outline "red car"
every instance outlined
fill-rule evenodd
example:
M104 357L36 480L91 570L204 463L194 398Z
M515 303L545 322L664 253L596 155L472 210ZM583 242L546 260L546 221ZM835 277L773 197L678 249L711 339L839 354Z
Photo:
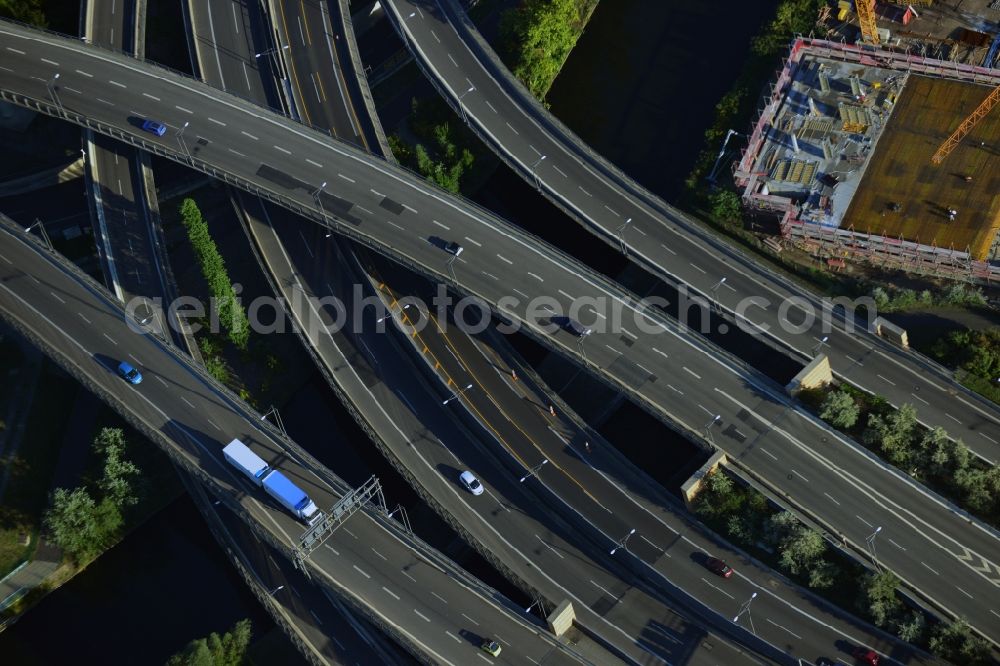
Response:
M878 666L879 662L879 655L874 651L865 647L856 647L852 653L852 655L855 659L868 666Z
M728 578L732 576L734 570L722 560L714 557L708 557L705 563L706 568L707 568L714 573L724 578Z

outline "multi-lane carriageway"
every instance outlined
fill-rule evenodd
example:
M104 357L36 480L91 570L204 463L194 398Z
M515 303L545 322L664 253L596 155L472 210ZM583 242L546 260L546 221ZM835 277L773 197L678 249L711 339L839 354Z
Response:
M258 416L218 386L182 356L153 335L136 335L120 305L71 265L43 249L12 222L0 216L0 316L18 328L82 382L159 443L184 468L208 479L215 495L223 499L262 536L288 555L304 527L247 482L221 457L222 446L236 436L301 486L322 508L329 509L345 490L342 481L263 427ZM477 662L481 638L492 635L501 640L511 663L577 663L578 657L554 641L545 629L527 623L524 613L497 593L448 566L441 557L374 513L358 512L305 561L314 581L371 610L365 613L418 654L441 663L461 665ZM127 360L143 368L144 382L136 388L124 383L113 371L119 360Z
M0 30L3 58L0 85L6 97L26 105L25 95L52 112L128 141L223 177L326 223L402 263L480 297L531 332L619 386L647 408L698 434L712 421L712 439L734 459L862 551L870 533L881 526L879 560L939 607L968 618L972 625L995 640L998 636L1000 569L995 562L998 536L799 410L771 382L673 324L663 313L645 308L629 294L566 255L484 211L429 186L423 180L293 122L181 76L70 40L7 23ZM553 309L587 299L598 325L582 345L565 332L547 333L529 310L533 297L544 297ZM129 119L138 116L154 117L172 127L165 137L142 136ZM599 317L612 315L612 305L626 315L624 324L613 331L602 330ZM467 250L453 264L439 246L442 240L461 241ZM183 155L175 134L185 121L191 123L185 136L191 156Z
M843 323L829 303L822 303L816 295L771 271L639 185L594 152L542 106L517 82L478 32L456 0L388 0L382 4L408 46L438 88L493 150L524 178L591 231L656 276L710 300L748 332L774 344L800 362L811 360L818 346L830 357L833 372L841 379L883 397L896 406L907 403L916 406L919 420L930 427L942 427L987 461L1000 462L1000 408L956 383L951 373L918 353L901 350L872 334ZM791 53L793 61L805 51L801 39ZM884 62L897 66L895 58L885 57Z

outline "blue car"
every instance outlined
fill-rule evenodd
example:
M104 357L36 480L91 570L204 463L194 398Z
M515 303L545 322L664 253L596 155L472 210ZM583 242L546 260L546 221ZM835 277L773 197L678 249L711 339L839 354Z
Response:
M147 119L142 122L141 129L157 136L163 136L167 129L165 125L161 123Z
M121 362L117 368L119 375L131 384L136 385L142 382L142 376L138 369L135 368L126 362Z

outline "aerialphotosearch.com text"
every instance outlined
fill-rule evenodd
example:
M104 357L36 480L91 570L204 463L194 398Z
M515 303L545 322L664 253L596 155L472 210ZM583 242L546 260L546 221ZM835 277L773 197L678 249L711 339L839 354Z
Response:
M657 295L633 301L616 298L580 296L571 300L542 295L527 299L513 295L500 296L494 307L477 296L454 297L441 283L429 301L412 294L388 303L367 284L353 284L350 296L313 296L294 289L292 298L259 296L244 304L250 330L262 335L290 332L289 313L294 313L297 324L310 336L347 330L356 334L372 331L383 333L391 320L408 332L421 332L433 318L442 329L454 325L465 333L478 334L494 323L501 334L517 333L524 325L548 335L565 329L578 336L632 332L653 335L674 330L673 320L697 333L728 332L729 325L713 319L713 304L681 286L676 305ZM726 316L742 331L757 336L771 333L774 326L760 319L774 319L760 315L776 307L778 326L785 334L801 334L809 331L824 335L836 329L853 331L857 326L863 328L878 315L873 298L823 298L812 301L799 297L772 299L756 295L741 299ZM164 306L161 299L133 298L126 303L127 323L138 333L183 326L195 334L207 328L212 333L222 333L220 300L214 297L207 303L186 295ZM234 289L238 302L241 287L237 284ZM676 311L675 317L656 311Z

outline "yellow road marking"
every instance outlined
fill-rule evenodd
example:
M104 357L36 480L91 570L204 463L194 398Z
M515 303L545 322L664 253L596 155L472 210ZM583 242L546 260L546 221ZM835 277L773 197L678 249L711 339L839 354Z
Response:
M488 396L499 411L534 447L543 458L549 459L550 464L561 472L576 485L591 499L599 505L603 506L574 476L556 462L550 459L541 446L511 418L501 406L499 401L486 389L475 374L470 373L476 383L484 394ZM468 398L465 402L469 407L490 430L507 450L513 456L527 469L534 467L524 461L500 433ZM419 340L425 353L434 361L434 368L441 371L442 375L447 379L447 386L457 385L439 359L430 351L429 347L416 330L411 335ZM446 345L450 348L457 358L461 359L461 356L437 322L437 319L428 313L428 316L444 339ZM385 283L380 281L379 287L385 290L391 299L390 310L398 304L398 300L393 292ZM403 309L400 316L405 323L410 324L409 318Z
M282 26L286 40L286 44L293 45L288 30L288 24L284 9L284 3L279 1L278 4L280 9L282 21ZM291 75L295 82L295 90L302 91L294 65L294 59L290 57L287 61L288 68ZM307 108L303 105L301 112L305 117L306 122L311 125L311 120L309 116ZM280 57L280 51L277 55Z

